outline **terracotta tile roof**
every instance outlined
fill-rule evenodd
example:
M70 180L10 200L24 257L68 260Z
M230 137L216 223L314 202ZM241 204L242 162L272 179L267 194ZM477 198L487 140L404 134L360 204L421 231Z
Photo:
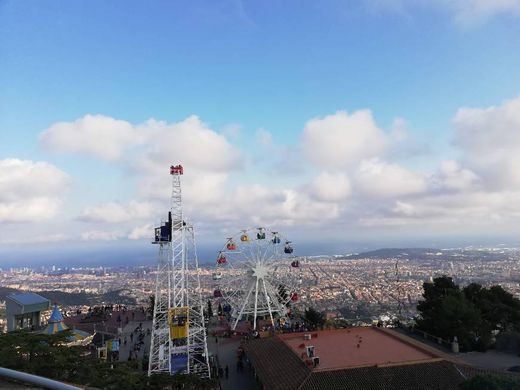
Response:
M303 333L284 334L269 338L248 341L244 347L264 387L269 390L327 390L331 389L368 390L411 390L415 389L444 390L458 389L460 383L478 374L493 374L519 377L517 375L479 369L467 365L405 336L388 330L364 328L351 328L350 331L327 331L313 332L312 340L304 340ZM313 345L320 359L319 366L306 365L306 356L302 358L303 345ZM363 336L362 347L349 348L353 336L356 341Z
M297 389L309 375L311 371L299 357L295 355L291 349L282 341L277 337L262 339L257 339L249 341L245 344L245 350L263 384L270 390L288 390Z
M348 369L313 372L308 378L298 389L305 390L332 389L367 390L397 389L402 390L422 389L455 390L464 379L453 363L443 360L432 362L381 367L374 366Z

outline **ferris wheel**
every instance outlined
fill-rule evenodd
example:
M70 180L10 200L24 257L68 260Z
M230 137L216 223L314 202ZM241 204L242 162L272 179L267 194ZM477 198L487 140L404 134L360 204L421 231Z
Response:
M287 318L290 304L299 301L298 288L302 281L301 272L301 259L293 255L293 245L279 233L265 228L243 230L234 236L229 238L217 256L216 269L212 276L216 286L214 297L224 300L224 311L230 311L233 319L232 329L235 330L238 323L241 319L252 318L253 328L257 328L257 319L266 318L274 326L278 321L283 325Z

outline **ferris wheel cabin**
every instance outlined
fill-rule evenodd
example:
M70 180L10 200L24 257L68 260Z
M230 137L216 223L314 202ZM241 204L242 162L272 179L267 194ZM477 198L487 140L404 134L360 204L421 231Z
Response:
M227 246L226 244L227 250L236 250L236 248L237 248L235 243L232 238L229 238L228 241Z

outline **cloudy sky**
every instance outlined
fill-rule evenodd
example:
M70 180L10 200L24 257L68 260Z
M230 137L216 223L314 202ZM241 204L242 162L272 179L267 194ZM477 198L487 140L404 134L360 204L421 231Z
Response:
M77 258L103 250L149 252L152 229L165 215L170 188L169 164L182 162L186 173L183 178L185 214L196 227L200 246L215 251L228 235L245 227L268 226L284 232L303 253L332 253L381 246L447 245L514 242L520 230L520 0L363 0L314 2L290 1L88 1L6 1L0 1L0 253L4 260L22 256L29 261L57 250Z

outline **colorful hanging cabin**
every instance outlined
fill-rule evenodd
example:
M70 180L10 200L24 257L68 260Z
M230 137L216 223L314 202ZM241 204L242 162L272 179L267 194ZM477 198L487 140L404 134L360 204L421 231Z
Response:
M293 293L292 295L291 293L291 301L295 302L299 300L298 294L297 293Z
M227 250L236 250L236 245L231 238L227 239L229 240L226 247L227 247Z
M291 265L291 266L295 268L299 267L299 262L300 261L296 260L292 262Z
M218 298L222 297L222 292L220 290L216 289L215 291L214 289L214 295L213 293L214 298Z
M272 242L275 244L279 244L281 241L277 234L277 232L273 232L274 238L273 236Z
M258 228L259 232L257 234L257 239L261 240L264 239L265 239L266 235L264 231L263 232L263 228Z
M242 242L246 242L249 241L249 237L248 235L244 233L244 234L241 235L240 239Z
M188 319L189 307L180 307L178 308L170 308L168 314L169 314L170 336L172 340L179 339L188 338L188 330L189 326Z
M285 249L284 247L284 251L286 254L290 254L293 253L293 249L291 245L290 246L290 242L286 242Z
M217 260L217 264L225 264L227 263L227 259L226 258L222 252L220 252L218 257Z
M218 272L214 272L212 276L213 280L220 280L222 277L222 273Z

